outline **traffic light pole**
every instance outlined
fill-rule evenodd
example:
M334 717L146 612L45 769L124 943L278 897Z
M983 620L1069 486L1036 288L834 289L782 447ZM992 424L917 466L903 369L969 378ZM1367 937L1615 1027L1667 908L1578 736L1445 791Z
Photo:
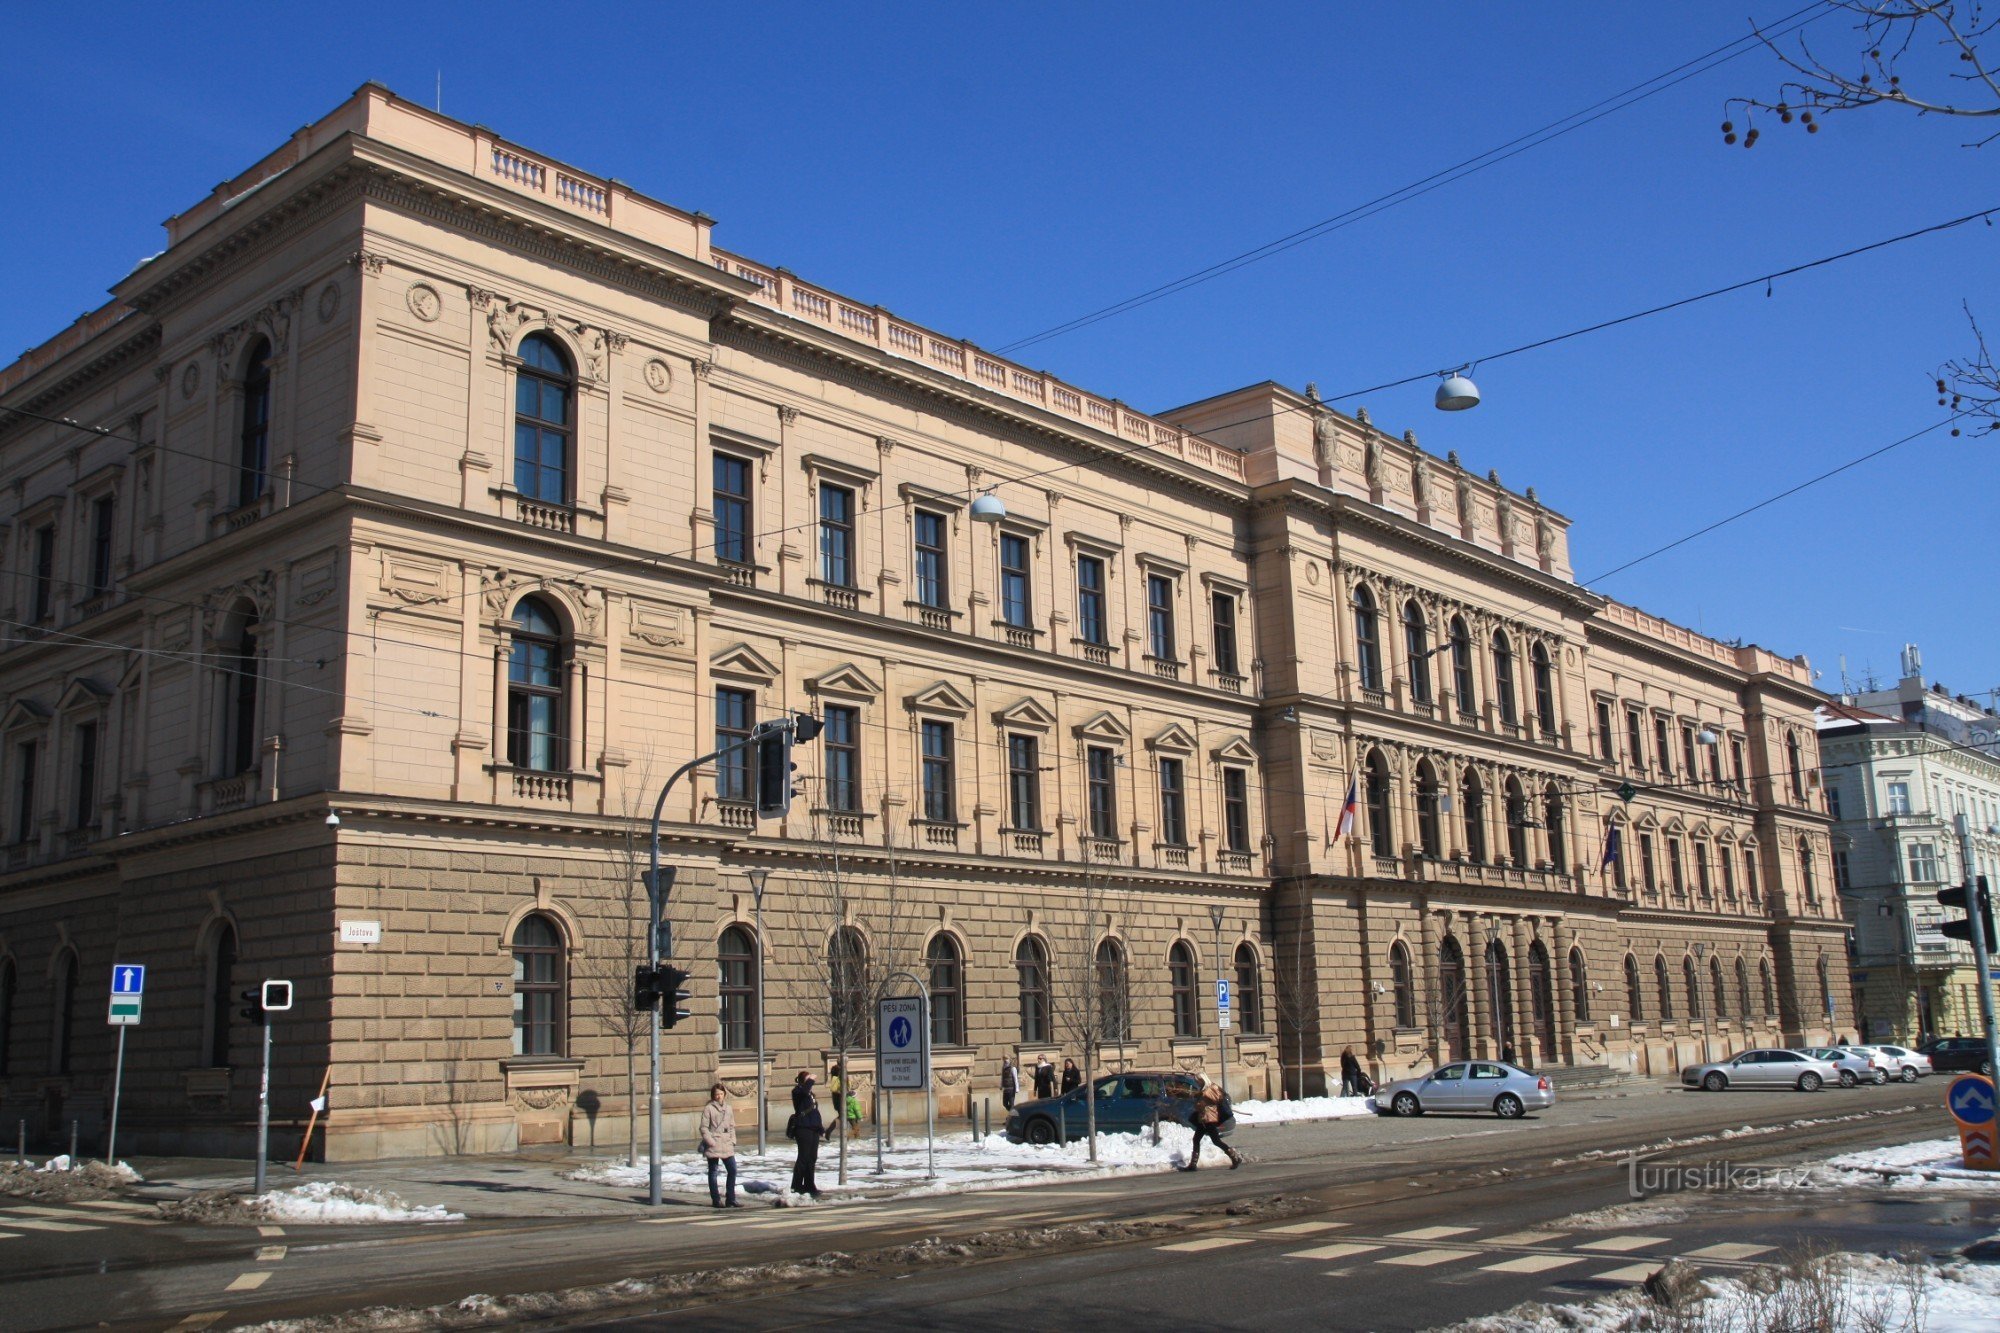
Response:
M258 1136L255 1167L255 1196L262 1196L266 1191L269 1123L269 1100L272 1039L268 1015L262 1025L262 1066L258 1102Z
M1975 862L1970 820L1967 814L1959 813L1955 820L1964 883L1966 891L1970 942L1972 946L1977 972L1975 984L1980 1008L1987 1059L1996 1079L2000 1079L2000 1031L1996 1031L1994 1004L1991 988L1990 963L1984 929L1991 906L1981 898L1980 879Z

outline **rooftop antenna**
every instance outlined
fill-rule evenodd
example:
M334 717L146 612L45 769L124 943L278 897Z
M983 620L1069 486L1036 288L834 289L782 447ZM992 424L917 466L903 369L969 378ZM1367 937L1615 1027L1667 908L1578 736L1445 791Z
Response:
M442 72L440 67L437 72L436 79L436 88L434 110L441 114L442 108Z

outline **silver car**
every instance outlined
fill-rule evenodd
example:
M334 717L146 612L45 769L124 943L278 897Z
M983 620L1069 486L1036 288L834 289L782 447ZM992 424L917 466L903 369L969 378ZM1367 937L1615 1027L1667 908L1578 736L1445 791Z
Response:
M1878 1045L1867 1048L1888 1058L1893 1064L1891 1077L1898 1077L1905 1082L1915 1082L1918 1078L1933 1073L1929 1056L1910 1049L1891 1045Z
M1839 1047L1805 1048L1803 1054L1834 1064L1838 1072L1838 1081L1841 1087L1853 1087L1864 1083L1880 1085L1888 1081L1890 1073L1884 1064L1871 1057L1867 1052Z
M1377 1112L1411 1117L1428 1112L1489 1112L1503 1118L1518 1118L1527 1111L1551 1108L1556 1098L1549 1078L1497 1061L1456 1061L1423 1076L1391 1082L1379 1088L1375 1094Z
M1838 1081L1840 1071L1836 1065L1797 1050L1772 1048L1747 1051L1729 1060L1685 1067L1680 1075L1683 1085L1717 1092L1732 1087L1785 1087L1813 1093L1829 1081Z

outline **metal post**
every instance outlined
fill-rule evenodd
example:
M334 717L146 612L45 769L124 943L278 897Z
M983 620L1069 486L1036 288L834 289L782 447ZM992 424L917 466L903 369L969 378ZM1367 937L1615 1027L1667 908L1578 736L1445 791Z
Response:
M26 1159L25 1144L26 1137L25 1130L25 1118L19 1118L17 1122L17 1163L24 1164Z
M270 1016L266 1013L262 1027L262 1065L258 1103L258 1132L255 1167L255 1195L261 1196L266 1190L269 1120L269 1093L272 1037Z
M1222 1016L1219 1008L1216 1016L1221 1062L1219 1075L1224 1099L1229 1100L1228 1067L1228 1052L1229 1028L1222 1021ZM1225 909L1217 905L1210 908L1214 932L1215 975L1219 984L1223 978L1220 930Z
M765 1056L765 987L764 966L765 944L761 908L768 871L759 870L748 874L753 890L753 917L755 928L757 956L756 961L757 1003L756 1031L757 1043L757 1150L760 1158L767 1154L766 1136L768 1119Z
M122 1070L128 1027L122 1023L119 1027L113 1087L105 1161L106 1165L115 1169L117 1164L116 1141L120 1100L122 1089Z
M69 1159L72 1169L76 1167L78 1159L79 1123L77 1118L72 1118L72 1130L70 1138L70 1146Z
M2000 1079L2000 1031L1996 1031L1994 1002L1991 988L1990 963L1984 936L1985 915L1979 898L1975 858L1969 815L1960 812L1955 819L1964 883L1966 888L1970 938L1976 965L1976 988L1988 1057L1996 1079Z

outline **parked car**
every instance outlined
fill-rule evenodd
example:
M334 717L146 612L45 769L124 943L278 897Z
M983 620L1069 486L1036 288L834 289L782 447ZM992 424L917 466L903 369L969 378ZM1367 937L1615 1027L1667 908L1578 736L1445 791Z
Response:
M1902 1079L1903 1075L1902 1067L1896 1058L1874 1047L1849 1044L1835 1048L1867 1060L1873 1069L1880 1074L1879 1082Z
M1828 1081L1838 1081L1840 1070L1831 1062L1815 1058L1801 1051L1785 1049L1757 1049L1744 1052L1729 1060L1689 1066L1682 1070L1682 1085L1718 1092L1733 1087L1788 1087L1807 1092L1817 1091Z
M1838 1072L1838 1081L1841 1087L1853 1087L1863 1083L1882 1085L1888 1081L1890 1073L1886 1063L1861 1050L1842 1047L1806 1048L1803 1053L1834 1064Z
M1929 1057L1934 1072L1976 1072L1991 1075L1993 1070L1988 1047L1983 1039L1971 1037L1950 1037L1936 1039L1920 1047L1919 1052Z
M1097 1129L1101 1133L1140 1133L1150 1128L1156 1115L1160 1122L1186 1124L1192 1110L1197 1081L1194 1076L1179 1072L1132 1072L1101 1077L1089 1086L1096 1104ZM1089 1109L1082 1086L1063 1095L1017 1103L1005 1123L1005 1134L1010 1141L1043 1144L1083 1140L1088 1134ZM1219 1128L1225 1134L1235 1129L1234 1113L1225 1116Z
M1528 1111L1549 1109L1555 1103L1554 1089L1548 1077L1497 1061L1455 1061L1423 1076L1386 1083L1375 1091L1377 1112L1409 1117L1430 1112L1490 1112L1502 1118L1518 1118Z
M1911 1049L1890 1045L1877 1045L1866 1048L1855 1048L1877 1051L1894 1061L1893 1077L1898 1077L1905 1082L1914 1082L1920 1077L1929 1075L1933 1070L1929 1057Z

